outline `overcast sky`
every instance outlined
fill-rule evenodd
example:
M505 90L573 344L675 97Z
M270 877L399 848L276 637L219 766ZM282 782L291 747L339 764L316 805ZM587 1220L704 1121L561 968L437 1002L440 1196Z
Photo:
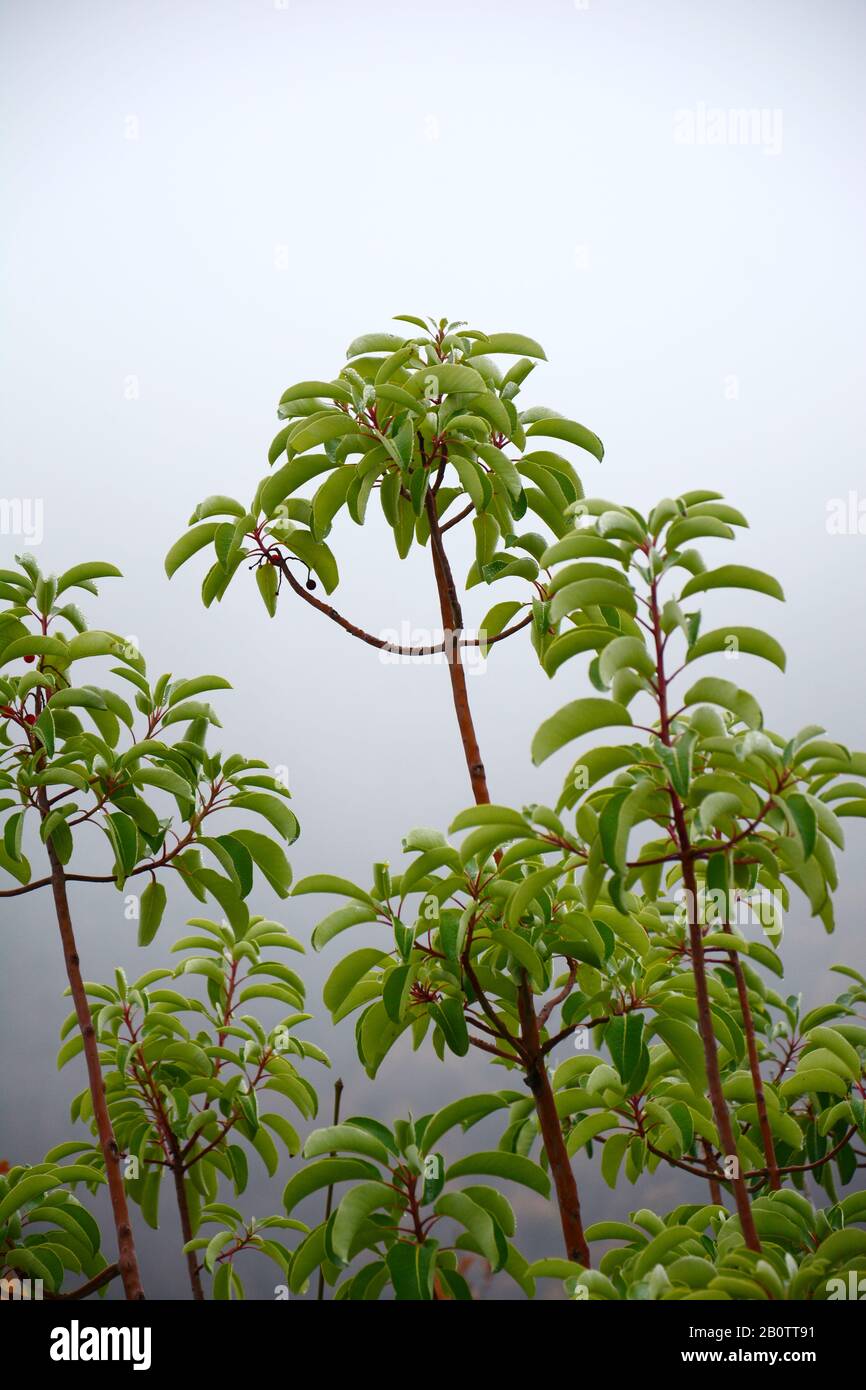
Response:
M49 571L92 557L118 562L127 576L84 604L92 624L138 636L152 671L223 671L235 685L219 702L226 743L287 767L303 834L291 853L297 874L320 869L364 878L373 859L398 859L401 835L414 824L443 826L470 799L442 668L389 666L287 594L271 623L250 581L238 581L219 610L203 611L197 562L167 582L161 560L199 498L220 490L247 498L265 470L279 393L293 381L336 375L350 339L401 312L456 316L488 331L515 330L540 338L549 355L523 395L588 424L606 443L605 463L580 462L587 491L648 508L659 496L701 486L722 491L751 518L735 557L779 575L788 604L736 594L707 606L709 615L766 625L788 648L788 677L752 660L739 678L761 697L769 724L785 733L815 721L847 744L864 745L865 538L855 520L866 491L864 92L866 10L854 0L615 0L401 4L276 0L6 0L1 9L3 378L3 499L38 499L44 510L38 557ZM82 1076L53 1070L65 978L47 900L3 906L0 1157L35 1161L69 1130L66 1107ZM550 683L517 637L469 684L494 800L553 801L568 755L532 770L528 743L541 718L587 689L577 661ZM343 575L335 602L365 628L435 628L439 614L426 551L400 562L382 525L356 529L344 515L332 537ZM357 1074L350 1023L335 1033L317 1025L349 1087L349 1110L390 1115L502 1082L479 1060L443 1068L427 1049L408 1068L392 1057L374 1087ZM851 820L836 938L794 912L787 929L788 988L831 989L830 962L863 963L864 830ZM135 972L160 960L190 908L178 896L156 944L140 953L113 892L75 895L81 953L91 978L122 962ZM611 1199L580 1161L588 1200L619 1216L635 1202L631 1190ZM312 1011L339 947L306 965ZM556 1249L556 1230L543 1213L523 1242L537 1253ZM305 898L280 909L306 938L316 905ZM684 1189L661 1175L641 1199L672 1206ZM853 496L853 523L833 527L834 500ZM263 1182L245 1200L250 1213L278 1196ZM492 599L474 589L465 616L478 621ZM0 534L0 566L22 547L22 537ZM145 1238L145 1274L155 1275L157 1242ZM454 546L458 576L470 563L465 541ZM183 1279L166 1270L164 1289L183 1293ZM719 542L710 559L735 558Z

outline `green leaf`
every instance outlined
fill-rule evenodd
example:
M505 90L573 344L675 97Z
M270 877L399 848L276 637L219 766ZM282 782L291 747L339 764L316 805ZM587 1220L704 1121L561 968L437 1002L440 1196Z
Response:
M839 1074L826 1068L804 1066L779 1086L779 1096L786 1101L796 1100L802 1096L827 1092L841 1098L845 1097L849 1087Z
M529 875L519 883L509 901L506 916L509 926L514 927L518 925L523 915L545 887L561 875L561 869L557 866L550 868L539 869ZM511 938L512 932L499 932L492 935L503 935Z
M30 1202L41 1196L46 1192L61 1185L62 1180L54 1172L22 1177L6 1194L0 1201L0 1227L14 1213Z
M103 562L86 562L75 566L64 572L57 581L57 597L69 588L87 585L93 580L111 577L122 577L121 571L113 565Z
M589 452L601 462L604 456L604 447L600 439L591 431L574 421L554 417L536 421L529 425L526 431L527 436L543 436L567 441Z
M634 1011L614 1017L610 1022L605 1031L604 1039L622 1081L627 1087L638 1067L644 1050L643 1038L644 1028L644 1019L639 1012Z
M762 631L754 628L741 626L732 626L713 630L702 635L688 649L686 660L691 662L707 655L721 652L730 653L743 652L761 657L777 666L781 671L785 671L786 661L785 652L778 642Z
M497 333L488 335L474 343L467 355L470 360L474 356L484 355L505 354L538 358L542 360L547 360L543 349L537 341L524 335L512 333Z
M637 608L637 602L629 586L617 579L589 578L567 584L556 592L552 600L550 610L550 621L555 624L576 610L584 610L597 606L609 606L618 608L633 617Z
M213 1270L215 1261L221 1250L235 1239L234 1233L230 1230L220 1230L208 1241L203 1259L205 1267L210 1274Z
M479 1094L462 1098L447 1105L432 1115L424 1129L423 1139L424 1153L430 1153L438 1140L447 1132L458 1124L466 1128L497 1110L508 1107L509 1101L496 1094Z
M316 542L310 533L297 527L280 538L282 543L308 565L320 578L327 593L331 593L336 587L339 581L338 568L333 554L328 546L323 542Z
M661 1037L682 1067L689 1082L698 1095L705 1094L707 1089L707 1080L703 1046L700 1036L697 1031L682 1020L656 1017L653 1024L653 1031Z
M326 1158L313 1163L297 1172L287 1183L283 1193L283 1205L288 1214L306 1197L317 1191L340 1182L358 1179L377 1179L379 1174L372 1164L356 1159Z
M584 1272L584 1266L566 1259L553 1257L542 1259L531 1263L525 1273L531 1278L551 1278L562 1280L576 1276Z
M457 1056L465 1056L468 1052L470 1044L468 1030L464 1012L462 998L446 996L437 1004L429 1005L429 1012L436 1021L450 1050Z
M212 542L221 523L217 521L207 521L191 528L178 539L168 552L165 561L165 569L169 579L193 555Z
M697 593L719 588L730 588L745 589L766 594L784 602L784 593L781 586L775 578L759 570L744 566L734 565L726 565L718 568L695 575L688 580L681 592L681 598L685 598Z
M277 604L277 596L279 585L279 578L276 568L270 564L263 564L258 566L255 572L256 581L259 592L269 616L273 618L276 614Z
M337 1210L331 1235L331 1246L338 1259L348 1262L352 1244L362 1225L374 1211L395 1204L396 1194L382 1182L365 1182L357 1185L343 1197Z
M283 1142L289 1155L294 1156L300 1152L301 1146L301 1141L294 1127L280 1113L267 1112L260 1115L260 1120L277 1134Z
M36 657L40 656L53 657L64 659L68 656L69 649L67 644L56 638L29 634L12 642L0 652L0 665L4 665L12 661L25 657Z
M795 793L780 801L783 810L788 816L801 842L804 858L808 859L814 853L817 839L817 821L815 809L807 798L799 793Z
M647 677L653 677L655 673L655 664L645 644L641 639L630 636L616 638L606 644L599 657L599 673L603 682L608 686L616 673L623 669L632 669Z
M532 743L532 761L537 766L566 744L587 732L604 727L633 724L627 708L612 701L593 698L586 698L571 702L543 723L534 736Z
M301 454L314 447L358 430L358 426L354 418L341 411L322 413L306 422L302 421L297 428L293 426L286 440L288 446L294 454Z
M330 530L334 517L345 503L349 489L355 478L355 468L350 464L345 464L331 473L314 495L312 504L313 518L312 533L317 541L323 540Z
M657 1264L662 1262L662 1256L681 1245L695 1241L695 1233L689 1226L671 1226L661 1231L645 1246L636 1259L633 1273L638 1277L645 1275Z
M567 1149L569 1156L574 1156L593 1139L607 1129L619 1129L619 1120L614 1112L603 1111L583 1118L574 1128L568 1136Z
M467 1230L483 1256L490 1265L492 1272L498 1271L502 1266L506 1252L497 1241L497 1226L489 1212L464 1192L444 1193L435 1203L434 1212L455 1220Z
M721 819L741 814L743 808L741 798L735 793L719 791L712 792L702 800L698 811L697 820L702 832L707 833L719 823Z
M392 333L367 333L354 339L347 350L347 358L353 358L371 353L386 352L390 353L404 347L405 339Z
M760 729L763 723L763 716L757 701L747 692L736 687L732 682L714 677L705 677L697 681L684 695L684 705L689 706L702 703L716 704L731 711L739 719L753 729Z
M319 893L332 894L352 898L378 910L378 904L369 894L351 881L331 875L320 874L305 877L296 884L292 896L297 896L309 893Z
M425 392L429 394L428 385L436 384L434 394L479 394L485 392L487 388L483 378L476 369L466 366L446 363L423 367L417 375L421 378ZM428 379L432 377L433 381L428 383Z
M548 1176L539 1165L522 1155L498 1151L476 1153L458 1160L448 1167L446 1178L450 1181L459 1177L481 1175L496 1177L515 1182L532 1189L544 1197L550 1196L550 1182Z
M270 823L288 843L293 843L299 833L299 827L297 819L282 799L262 792L245 792L233 797L231 804L234 809L245 810L261 816Z
M277 894L283 898L287 897L290 891L292 879L292 871L286 856L281 847L268 837L252 830L241 829L232 832L232 839L236 840L245 848L260 871Z
M518 601L504 601L493 606L483 618L478 630L482 655L487 656L490 646L490 639L497 637L507 627L511 620L520 610L524 606Z
M317 1129L311 1133L304 1144L303 1157L308 1159L331 1153L347 1152L360 1154L387 1166L389 1159L388 1151L383 1144L365 1129L351 1124L339 1124Z
M401 1241L389 1248L385 1258L398 1301L431 1301L433 1297L433 1280L436 1242L427 1241L422 1245Z
M142 947L147 946L154 938L161 922L167 902L166 888L157 880L152 880L142 892L140 903L140 915L138 933L138 945Z

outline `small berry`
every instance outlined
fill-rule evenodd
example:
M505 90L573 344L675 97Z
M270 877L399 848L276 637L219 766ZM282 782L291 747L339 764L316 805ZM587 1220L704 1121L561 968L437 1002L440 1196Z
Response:
M32 664L36 659L34 655L26 655L22 658L26 664Z

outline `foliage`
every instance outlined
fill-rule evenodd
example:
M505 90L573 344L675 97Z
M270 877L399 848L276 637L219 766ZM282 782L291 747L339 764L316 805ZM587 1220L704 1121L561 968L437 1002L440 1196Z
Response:
M709 1101L684 916L678 907L629 895L616 905L603 893L589 906L579 885L586 850L550 809L483 806L460 813L451 829L469 831L458 848L434 831L413 831L403 842L410 862L400 876L377 865L371 890L323 876L301 880L294 892L340 891L350 902L321 920L312 935L318 950L346 930L375 924L388 934L380 946L361 947L344 956L332 970L322 994L335 1023L357 1012L356 1042L370 1076L407 1029L416 1049L428 1033L438 1055L495 1048L495 1065L525 1066L517 995L526 976L538 1001L543 1057L568 1044L581 1048L555 1068L552 1082L569 1155L603 1142L602 1173L612 1187L620 1170L631 1182L663 1161L683 1161L699 1176L720 1175L720 1143ZM780 955L765 941L707 931L704 943L711 972L711 1014L720 1044L724 1091L736 1123L738 1157L749 1180L766 1181L766 1157L761 1150L743 1010L730 964L730 949L736 948L747 983L750 1016L762 1063L772 1063L774 1077L763 1085L779 1163L802 1183L798 1165L813 1165L833 1195L828 1157L832 1154L840 1181L850 1182L857 1164L851 1143L866 1136L863 1078L866 1029L856 1015L866 996L863 979L847 967L836 967L854 979L836 1001L802 1014L798 997L784 998L768 985L762 972L782 974ZM511 1100L502 1149L530 1153L539 1132L531 1098L521 1093ZM489 1097L490 1110L506 1105L501 1093ZM591 1037L603 1053L588 1050Z
M243 1298L242 1264L252 1252L271 1260L288 1295L304 1293L317 1270L337 1299L470 1300L466 1260L478 1259L531 1298L537 1279L561 1279L573 1299L829 1299L833 1281L866 1268L866 1198L839 1195L866 1158L866 978L843 964L840 996L804 1012L799 995L784 993L784 918L798 899L831 932L845 819L866 817L866 759L811 724L791 737L771 731L752 692L694 663L753 656L785 671L785 651L762 627L704 624L703 595L741 590L754 602L785 597L773 576L741 564L709 568L695 542L731 540L746 518L711 490L662 499L649 514L585 494L572 462L537 439L604 456L597 435L546 407L517 408L520 389L544 351L533 339L403 315L401 333L362 335L333 380L305 380L282 393L280 429L250 507L222 494L202 501L165 562L169 576L199 551L213 548L202 600L217 601L246 561L272 617L283 583L358 639L390 648L310 594L340 581L329 535L343 508L361 526L374 491L402 559L416 544L431 551L445 641L407 652L446 651L463 750L476 803L441 831L411 830L399 871L377 862L369 889L328 873L303 878L293 892L341 898L312 932L316 951L351 929L364 937L332 967L323 995L334 1025L354 1016L357 1054L371 1079L397 1044L463 1057L474 1047L521 1086L461 1097L422 1119L349 1118L302 1136L267 1094L282 1096L308 1126L318 1111L304 1063L329 1059L295 1032L307 1019L303 980L272 953L303 948L282 926L249 911L255 871L285 900L293 881L283 846L299 834L286 789L263 763L207 747L218 717L204 696L229 686L220 676L150 679L135 641L88 626L67 592L119 574L109 563L82 564L52 579L26 554L0 576L0 857L4 898L52 886L75 1009L63 1026L59 1066L85 1053L90 1083L71 1106L99 1143L60 1145L41 1165L0 1176L0 1270L36 1271L55 1297L72 1271L94 1292L120 1271L128 1298L138 1294L116 1209L128 1193L155 1227L163 1177L171 1173L193 1297ZM461 668L461 646L494 643L529 624L537 656L549 677L586 655L590 687L542 722L531 745L536 765L599 729L615 730L608 743L579 752L555 807L492 805ZM179 962L109 986L80 979L66 888L71 881L110 883L123 892L143 874L138 942L151 943L166 910L166 868L176 871L197 903L216 900L223 920L196 917L175 947ZM596 1161L609 1188L670 1166L708 1184L710 1202L584 1226L572 1164L579 1154ZM476 553L463 587L512 579L523 596L493 605L477 638L467 638L442 534L471 518ZM514 1244L516 1221L503 1182L555 1199L567 1256L527 1263ZM274 1179L301 1153L283 1191L284 1214L249 1218L222 1196L242 1197L253 1152ZM94 1186L107 1177L118 1231L119 1264L108 1267L73 1185ZM439 1141L489 1118L502 1129L498 1146L446 1163ZM81 825L94 825L109 843L108 873L71 870ZM51 873L33 877L27 822L37 823ZM263 828L212 833L210 817L228 809ZM309 1227L294 1211L327 1190L324 1219ZM264 1000L278 1017L268 1026L251 1010ZM114 660L107 680L83 662ZM813 1207L810 1183L823 1187L829 1205ZM546 531L517 530L530 511Z
M303 1153L311 1162L289 1180L284 1192L284 1207L290 1214L302 1200L324 1187L349 1181L352 1185L327 1220L314 1228L299 1247L292 1262L290 1288L301 1293L314 1270L322 1265L338 1299L372 1300L390 1288L399 1301L468 1300L472 1295L459 1266L460 1251L481 1256L493 1272L506 1271L525 1294L533 1294L533 1281L527 1277L527 1262L511 1242L517 1224L512 1206L499 1187L500 1181L514 1182L546 1197L551 1185L541 1168L529 1159L496 1151L474 1153L447 1165L437 1146L441 1138L457 1124L470 1125L490 1111L488 1097L466 1099L422 1118L396 1121L392 1128L364 1115L311 1133ZM493 1176L498 1184L453 1185L459 1178ZM342 1273L355 1268L338 1284Z
M184 955L174 970L154 968L130 985L120 969L114 987L97 983L86 984L115 1137L124 1155L126 1189L148 1225L157 1229L163 1177L172 1175L188 1252L203 1244L190 1243L203 1219L216 1220L231 1210L218 1201L221 1176L239 1197L248 1186L248 1149L254 1151L272 1177L281 1163L274 1135L290 1157L300 1152L301 1141L292 1123L279 1111L261 1108L272 1096L287 1099L304 1120L316 1117L317 1092L290 1058L330 1063L318 1046L297 1037L294 1030L311 1016L303 1012L305 989L297 973L271 956L274 949L302 951L303 947L279 924L254 915L244 931L197 917L188 923L197 934L179 939L171 949ZM232 1271L234 1255L243 1249L260 1248L281 1260L281 1255L254 1240L255 1230L239 1230L228 1228L242 1244L229 1246L216 1268L209 1254L203 1268L215 1276L214 1297L243 1296L243 1285ZM59 1066L64 1066L83 1048L74 1011L63 1025ZM270 1000L291 1010L267 1030L249 1008L253 1000ZM72 1119L92 1120L93 1106L87 1088L72 1101ZM183 991L197 978L203 980L207 997L205 1001ZM193 1291L199 1297L200 1283L192 1262ZM180 1016L192 1015L189 1027Z
M165 562L169 576L201 549L213 547L215 557L201 588L205 605L220 599L246 558L255 557L260 594L271 615L275 612L280 574L293 580L287 563L298 562L319 579L329 594L339 583L338 563L326 539L343 507L355 523L362 526L374 491L402 559L414 544L427 545L433 516L446 528L472 516L477 552L465 586L512 577L535 579L546 539L536 531L514 530L530 511L556 537L568 529L567 507L583 496L582 484L569 458L536 442L566 443L602 460L602 442L587 428L542 405L519 411L515 401L525 380L545 354L538 342L517 333L485 334L456 322L426 320L410 315L397 317L415 330L413 336L378 332L359 336L348 346L347 362L332 381L312 380L289 386L280 399L279 415L287 421L270 445L269 462L275 470L259 483L249 508L225 494L208 497L193 511L187 532L174 544ZM522 604L496 605L482 626L495 637ZM518 359L503 373L495 359L502 354ZM315 481L311 497L301 496L301 489ZM509 458L505 447L514 446L519 456Z
M0 1281L41 1280L48 1295L60 1294L69 1275L77 1276L77 1283L95 1278L108 1267L100 1248L100 1233L98 1223L76 1194L75 1188L82 1185L93 1191L105 1180L99 1169L88 1156L79 1156L71 1163L60 1162L72 1154L79 1155L80 1145L68 1142L52 1150L41 1164L16 1166L0 1176Z
M309 1058L330 1065L318 1046L295 1037L294 1030L311 1016L303 1012L304 984L294 970L270 957L270 948L303 949L280 924L254 916L244 932L200 918L189 921L198 934L181 938L171 949L185 956L174 970L152 969L131 985L119 970L115 987L93 983L87 985L116 1138L128 1159L136 1160L139 1175L126 1183L149 1225L157 1226L160 1184L164 1171L178 1169L191 1178L186 1190L194 1229L202 1203L215 1201L220 1174L242 1195L247 1183L248 1157L240 1138L254 1150L271 1176L278 1170L279 1154L271 1134L275 1134L291 1157L300 1151L301 1139L284 1115L259 1109L270 1093L288 1100L304 1119L315 1117L318 1104L315 1089L289 1058ZM267 1030L247 1008L254 999L272 1000L291 1010ZM61 1034L72 1038L60 1051L59 1066L82 1050L73 1012L66 1020ZM73 1100L72 1119L90 1120L92 1111L88 1089ZM208 998L205 1002L181 990L193 983L192 977L203 978ZM178 1015L193 1015L188 1027Z
M288 1279L292 1263L292 1253L270 1233L274 1230L293 1230L307 1234L309 1229L304 1223L285 1217L275 1215L260 1219L245 1219L237 1209L220 1202L213 1202L202 1207L199 1225L216 1224L220 1227L213 1235L191 1239L184 1247L185 1253L194 1255L203 1251L202 1267L211 1278L212 1297L217 1300L236 1300L245 1298L244 1284L237 1267L238 1257L247 1252L260 1253L277 1264L282 1279ZM287 1283L280 1288L288 1289Z
M24 888L43 887L49 880L34 880L22 843L28 817L36 814L43 843L50 843L64 867L71 862L76 828L92 824L104 834L111 858L108 875L74 875L78 880L112 882L120 890L143 873L151 876L142 896L141 939L144 945L157 931L165 903L165 891L154 881L157 871L171 866L197 901L213 896L234 926L243 931L250 919L244 900L251 889L254 866L281 897L287 894L292 874L276 836L290 844L298 834L297 820L285 803L289 793L261 761L206 752L205 740L210 727L220 725L212 706L198 698L205 692L228 688L226 679L210 675L174 680L166 674L149 684L144 660L136 648L117 634L87 628L76 606L58 601L74 586L95 592L94 578L118 574L111 565L83 564L55 579L44 579L29 556L21 556L19 571L0 571L0 597L9 601L0 612L0 669L28 662L32 670L0 676L0 790L8 793L0 803L0 816L5 822L0 867ZM212 837L206 821L225 809L253 814L268 831L240 829ZM91 661L107 657L121 663L111 668L117 689L88 682ZM133 688L136 715L119 690L121 681ZM160 794L172 799L178 819L165 815Z
M631 1213L627 1222L601 1222L587 1231L591 1242L624 1242L601 1256L598 1270L569 1269L567 1260L536 1261L527 1271L534 1278L562 1278L569 1297L590 1300L811 1301L843 1296L834 1280L846 1281L852 1270L859 1278L866 1269L866 1232L852 1223L866 1221L866 1194L855 1193L822 1212L799 1194L787 1190L762 1196L752 1206L763 1247L760 1254L745 1247L737 1216L717 1206L683 1205L663 1219L645 1209Z
M555 573L546 590L548 630L540 658L551 675L573 656L590 652L589 679L605 697L575 700L543 723L532 744L537 764L576 738L601 727L635 728L629 707L638 696L649 696L655 720L647 741L611 745L583 754L568 777L559 808L578 806L578 831L588 847L586 884L589 901L605 879L615 900L639 881L648 897L657 897L665 865L676 865L678 828L671 810L672 796L683 811L685 832L710 890L752 893L761 888L787 908L789 883L797 887L829 931L833 926L832 894L838 884L833 849L845 846L840 818L866 815L866 795L860 780L866 776L866 754L851 752L812 724L788 740L767 730L755 696L729 680L701 674L674 700L673 683L705 657L722 652L732 661L751 654L784 670L785 656L778 642L760 629L732 624L701 632L701 613L686 601L713 589L741 589L781 599L782 591L773 577L745 566L726 565L710 570L691 542L700 537L730 539L746 519L712 492L695 492L659 502L646 521L638 512L594 499L582 503L582 526L546 551L542 562ZM630 835L645 824L649 831L635 860L627 858ZM691 576L668 598L661 587L679 569ZM682 646L680 665L671 672L671 643ZM612 786L598 785L616 773Z

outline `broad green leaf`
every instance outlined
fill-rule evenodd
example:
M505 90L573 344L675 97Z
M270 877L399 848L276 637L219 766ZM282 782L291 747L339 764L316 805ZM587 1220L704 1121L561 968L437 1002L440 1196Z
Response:
M375 1210L394 1205L397 1195L382 1182L365 1182L357 1185L344 1196L337 1210L331 1235L331 1242L335 1255L343 1261L348 1261L353 1241L362 1225Z
M166 888L157 880L152 880L146 887L141 896L138 935L138 945L143 947L148 945L154 938L162 920L167 900Z
M304 1158L315 1158L325 1154L342 1152L357 1153L383 1164L388 1165L389 1157L387 1149L371 1134L365 1129L351 1124L338 1124L315 1130L309 1136L304 1144L303 1153Z
M221 523L217 521L207 521L193 527L183 534L170 549L165 560L165 569L169 579L193 555L212 542Z
M532 759L537 766L566 744L586 733L599 728L632 724L631 716L626 708L612 701L593 698L575 700L564 707L542 724L534 736L532 744Z
M444 1134L458 1124L466 1128L497 1110L508 1107L509 1101L494 1093L468 1096L447 1105L432 1115L425 1128L423 1137L424 1151L429 1154L437 1142Z
M448 1167L446 1178L450 1181L459 1177L482 1175L513 1181L530 1188L546 1198L550 1192L550 1181L544 1170L531 1160L521 1155L499 1151L476 1153L458 1160Z
M343 1181L377 1179L379 1174L372 1164L359 1159L325 1158L308 1165L290 1178L283 1192L283 1205L288 1215L304 1198L321 1189Z
M770 662L784 672L786 664L786 657L783 649L778 642L762 631L751 627L732 626L727 628L720 628L703 634L688 650L686 660L691 662L707 655L723 652L736 654L742 652L758 656Z
M87 562L74 566L59 576L57 583L57 592L58 596L70 588L85 585L97 579L112 577L122 577L121 571L111 564L104 562Z
M542 360L547 360L543 349L537 341L524 335L511 333L496 333L488 335L474 343L468 354L469 358L480 355L506 354L538 358Z
M570 420L554 417L536 421L530 424L526 431L527 436L544 436L568 441L589 452L601 462L604 456L604 447L600 439L591 431L576 422Z
M781 586L775 578L759 570L744 566L734 565L726 565L693 576L687 581L681 592L681 598L686 598L694 594L720 588L730 588L745 589L759 592L783 601L784 593Z

